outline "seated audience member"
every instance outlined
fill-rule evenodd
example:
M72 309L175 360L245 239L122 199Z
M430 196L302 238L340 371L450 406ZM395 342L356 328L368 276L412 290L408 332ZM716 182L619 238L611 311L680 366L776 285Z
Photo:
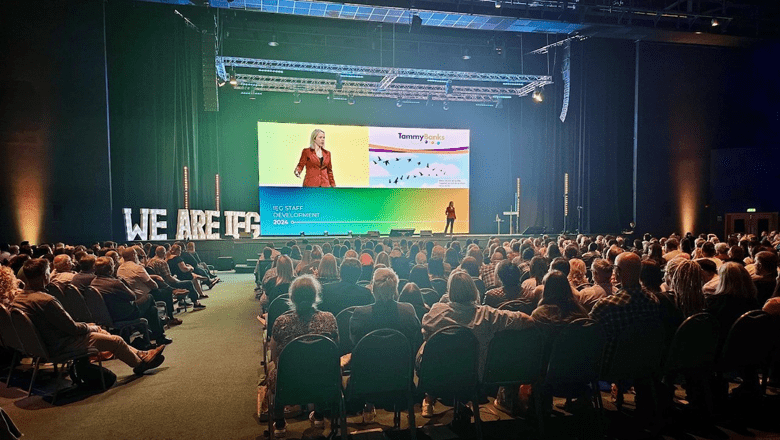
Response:
M345 258L341 264L340 275L340 282L322 285L321 302L318 307L320 310L331 313L335 316L345 309L352 306L358 306L371 304L374 300L370 290L365 287L357 285L362 270L360 262L355 258Z
M182 324L181 320L173 317L173 289L166 285L160 286L165 282L162 281L158 284L148 273L140 263L140 258L145 257L143 249L139 246L134 247L127 247L122 252L123 262L117 270L117 276L126 283L136 296L136 298L144 298L148 295L151 295L155 301L161 301L166 303L167 325L172 326ZM180 293L184 293L187 291L181 290Z
M547 272L548 266L546 259L540 256L536 256L531 259L529 269L529 278L522 282L521 286L523 291L523 298L528 299L533 299L536 287L541 286L544 276Z
M431 309L423 318L422 326L423 338L426 340L438 330L453 325L463 326L472 330L480 344L479 353L479 374L481 378L489 343L495 333L507 329L521 329L533 326L533 320L527 315L521 312L506 311L478 304L478 292L472 278L465 272L457 269L451 273L448 283L448 289L450 302L445 303L441 302L434 304ZM435 398L427 395L422 405L422 417L430 417L434 416L434 406ZM424 358L424 344L420 350Z
M108 257L100 257L96 260L95 267L96 277L91 284L102 296L113 322L134 320L142 317L147 319L151 335L151 339L156 341L158 345L173 342L165 336L163 326L160 321L154 298L148 293L138 295L120 279L114 276L114 261Z
M729 248L728 255L728 261L733 261L745 266L745 261L744 263L745 256L745 252L743 248L737 245L736 245Z
M174 289L185 289L189 291L189 298L192 300L195 310L205 309L205 305L200 304L199 299L202 295L202 291L199 283L194 280L180 280L171 274L170 268L165 258L166 250L162 245L155 248L155 256L147 262L147 266L154 271L155 275L160 276L162 280Z
M399 277L399 279L408 279L410 269L409 258L406 257L400 249L394 249L390 254L390 266L396 273Z
M213 288L217 281L213 280L209 281L207 277L196 274L193 267L185 263L181 256L181 247L177 244L173 244L167 256L166 261L172 275L181 280L191 280L200 288L200 283L208 283L210 288ZM209 297L203 294L201 289L200 296L203 297Z
M74 275L70 282L74 286L81 290L89 286L92 281L95 277L94 270L94 266L96 259L94 255L88 254L79 259L79 265L80 271Z
M520 285L521 271L515 264L507 260L502 260L496 267L496 275L501 282L502 286L486 291L484 299L484 304L493 307L498 308L502 303L522 298L522 290Z
M371 281L373 275L374 267L373 252L369 249L364 249L360 256L359 260L362 266L362 270L361 274L360 281Z
M726 262L718 270L719 282L714 294L705 296L705 311L714 315L720 323L720 339L721 343L725 340L731 327L741 315L749 311L759 309L756 289L749 274L743 266L737 263Z
M148 351L139 351L125 343L121 337L110 334L96 325L73 321L58 300L44 292L50 278L49 262L45 259L34 259L25 263L24 269L28 283L23 291L9 292L0 292L7 299L9 294L16 294L10 306L25 312L39 332L48 351L54 356L93 347L102 352L105 351L113 353L117 358L132 368L136 375L142 375L146 371L158 367L164 360L163 351L166 345L161 345L155 349Z
M660 315L659 306L659 300L652 294L643 289L640 282L641 260L635 253L623 252L616 259L614 273L616 280L623 286L619 291L600 300L594 305L589 316L601 324L607 337L604 355L604 363L610 362L614 351L618 335L625 329L638 321L659 322Z
M721 242L716 244L715 245L715 253L716 251L715 257L723 262L729 261L728 250L729 252L729 247L728 243Z
M190 241L186 243L186 251L180 254L185 264L192 267L195 274L199 275L207 279L210 284L216 280L216 282L222 281L209 270L207 265L201 260L196 250L195 242Z
M715 263L718 270L723 263L724 262L720 258L716 258L715 244L710 241L706 241L702 246L701 250L702 258L706 258L709 259Z
M701 258L695 260L702 270L702 291L705 296L714 293L717 287L719 281L718 270L716 265L711 259Z
M549 271L557 270L561 272L568 277L570 270L570 266L568 261L562 257L558 257L553 259L549 267ZM534 304L538 304L543 294L544 288L544 284L537 286L534 290L530 299ZM575 295L577 294L576 290L570 283L570 286Z
M427 267L423 265L416 265L411 270L409 278L409 282L415 283L421 289L427 288L429 289L433 289Z
M293 271L292 261L287 255L282 255L277 259L276 270L276 276L264 284L264 290L266 294L268 303L269 304L277 297L284 294L287 294L295 275Z
M678 256L682 254L682 252L679 248L679 241L675 238L670 238L665 242L664 247L665 252L663 255L663 260L670 261Z
M698 263L680 258L676 258L671 261L677 262L670 274L669 291L656 293L656 296L659 300L661 319L667 327L667 335L670 341L677 328L686 318L702 311L704 307L704 297L702 291L702 271Z
M617 290L611 282L613 267L611 263L606 259L596 258L591 265L591 271L594 283L593 286L585 288L579 292L578 298L583 307L589 312L598 301L607 296L614 294Z
M266 273L270 268L264 263L272 259L273 249L270 247L264 247L262 254L258 261L254 270L255 280L257 287L262 287L262 280Z
M24 288L24 283L17 279L10 267L6 266L0 266L0 302L4 306L9 307L18 292Z
M568 323L576 319L588 317L588 313L580 304L577 298L572 291L571 286L565 275L561 271L553 270L543 277L544 292L538 306L531 315L534 321L538 323L555 325Z
M570 271L568 277L570 284L578 291L590 286L590 284L586 276L587 270L584 261L578 258L569 258Z
M55 256L53 262L54 270L52 273L50 282L56 283L60 285L64 285L70 282L76 274L73 271L73 264L70 256L66 254L62 254Z
M340 281L339 272L335 256L329 253L323 256L316 271L316 276L321 285L338 282Z
M496 278L495 269L499 262L505 259L504 253L502 248L496 248L502 251L498 250L492 253L489 264L485 264L480 267L480 277L488 290L493 288L498 287L498 279Z
M428 270L430 277L430 283L437 292L440 298L446 294L447 281L445 278L445 269L443 260L436 257L429 260L428 265Z
M406 336L414 352L422 342L422 336L420 331L421 325L414 308L411 304L398 302L398 278L391 269L381 268L375 271L372 280L374 303L370 305L360 306L355 309L350 321L350 337L353 344L357 344L364 336L374 330L385 328L397 330Z
M454 246L457 242L453 242L453 247L451 247L446 250L445 259L444 259L446 275L453 269L459 266L460 262L459 252Z
M408 303L412 305L419 320L421 321L423 316L431 309L424 301L420 289L415 283L409 282L404 287L398 299L398 302Z
M759 305L763 305L773 294L778 284L777 280L778 274L778 254L772 251L762 251L756 254L755 261L755 275L751 276L757 292L757 300Z
M321 287L318 281L311 275L306 274L296 278L289 286L291 312L279 316L274 323L270 342L271 358L272 363L269 367L270 371L266 382L268 391L275 392L277 371L275 366L281 353L289 342L300 336L308 334L317 334L326 336L338 343L338 331L336 319L331 313L318 310L317 306ZM285 419L281 417L274 420L275 437L283 437L285 430ZM289 257L283 256L289 265L290 273L292 270L292 262ZM315 412L310 418L322 420L322 416Z
M664 267L667 261L663 255L663 248L659 243L655 242L650 244L648 248L648 254L643 258L646 259L653 260L657 262L660 267Z

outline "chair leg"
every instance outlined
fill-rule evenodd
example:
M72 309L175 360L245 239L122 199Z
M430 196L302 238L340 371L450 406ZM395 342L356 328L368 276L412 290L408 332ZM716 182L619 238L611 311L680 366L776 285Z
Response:
M350 436L348 430L346 416L346 412L345 403L342 395L339 400L339 415L341 436L341 440L348 440Z
M20 357L20 353L18 351L14 350L11 363L10 366L8 376L6 380L6 384L8 388L10 385L10 381L12 373Z
M36 358L34 362L34 369L29 388L28 393L28 397L30 397L32 393L33 386L38 372L40 364L40 358Z
M98 362L100 369L101 382L102 390L105 391L106 389L105 377L104 376L102 370L103 369L102 364L102 359L99 353L98 356Z
M479 393L475 392L472 398L473 400L473 408L475 424L477 439L482 440L483 437L482 432L481 419L480 415L479 402Z
M411 440L416 440L416 426L414 408L414 403L413 394L410 392L408 395L408 422L410 433Z
M52 405L54 405L58 396L58 393L60 389L60 376L56 362L53 362L56 379L55 391L52 400ZM64 364L63 369L65 369L66 368Z
M542 386L536 386L538 387L533 387L532 392L534 396L534 400L535 408L537 415L537 419L539 434L540 439L545 437L545 413L543 403L543 399L545 399L545 395L540 388Z

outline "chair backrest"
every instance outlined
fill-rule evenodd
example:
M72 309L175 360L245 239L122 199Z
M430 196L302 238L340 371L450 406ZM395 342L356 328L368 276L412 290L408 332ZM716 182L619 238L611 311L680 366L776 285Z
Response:
M275 412L279 415L284 405L292 405L308 403L312 403L338 411L341 394L341 382L340 357L336 343L326 336L310 334L297 337L287 344L280 354L277 366L277 378L274 403Z
M274 299L268 307L267 330L267 338L270 339L272 335L273 325L276 319L283 314L290 310L289 301L289 297L280 296Z
M546 342L544 333L535 327L521 330L506 330L496 333L489 343L482 383L492 385L503 385L533 383L541 378L545 365L545 348Z
M408 339L399 331L392 329L379 329L371 332L362 338L355 346L352 352L350 381L347 390L347 397L349 401L360 399L380 405L405 405L408 395L411 391L413 376L412 351Z
M447 292L447 280L440 278L435 278L431 280L431 284L438 294L439 298L440 297L444 296Z
M479 293L480 299L479 297L479 302L481 305L484 301L484 297L487 289L486 288L484 283L481 278L476 277L472 277L472 278Z
M606 359L603 368L603 379L612 381L650 377L658 373L661 368L666 350L666 330L660 319L638 319L631 325L625 328L617 335L611 359Z
M46 286L46 292L55 297L61 304L64 303L64 294L62 286L59 283L51 282Z
M70 314L74 321L81 322L94 322L90 312L81 293L78 288L70 284L65 286L63 307Z
M367 287L370 283L370 281L366 280L359 280L356 284L363 287Z
M534 302L526 300L519 299L517 300L513 300L507 301L499 305L499 310L517 311L522 312L529 315L533 312L537 305Z
M87 286L82 293L86 305L89 310L94 322L99 325L110 328L114 327L113 320L102 296L98 290L91 286Z
M448 326L437 331L426 341L420 361L418 373L419 380L418 389L422 392L441 397L454 397L463 396L469 401L478 384L479 342L471 330L465 327L457 326Z
M6 347L11 348L20 352L24 353L25 350L14 326L11 319L10 310L0 304L0 337L2 337L3 343Z
M352 352L353 345L350 336L350 320L357 306L352 306L340 311L336 317L339 335L339 344L340 354L343 355Z
M667 372L678 371L694 371L714 368L718 353L719 325L717 318L711 314L702 312L689 317L678 327L670 344L663 370Z
M35 357L39 357L47 360L50 358L48 350L46 348L38 331L29 318L24 312L18 309L11 310L11 319L14 327L23 347L25 352Z
M553 341L545 378L545 383L551 385L562 385L591 383L598 380L601 368L601 361L606 339L602 330L596 321L586 318L582 318L573 321L564 327Z
M421 293L423 300L429 307L436 303L441 299L441 295L434 289L430 288L421 288Z
M720 355L719 368L724 371L734 370L742 367L759 366L767 360L773 346L772 342L777 335L772 333L773 323L770 315L760 310L754 310L745 313L733 324L727 336Z
M409 280L407 279L399 279L398 285L398 289L397 287L399 293L402 292L402 291L406 284L408 284Z

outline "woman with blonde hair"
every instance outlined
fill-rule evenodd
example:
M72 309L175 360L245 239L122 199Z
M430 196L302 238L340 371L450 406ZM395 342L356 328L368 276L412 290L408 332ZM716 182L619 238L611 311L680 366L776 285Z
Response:
M0 303L6 306L10 305L13 301L16 295L16 293L20 288L23 283L17 279L10 267L6 266L0 266Z
M317 271L317 279L322 285L341 281L340 280L339 271L335 257L333 254L327 253L321 258Z
M734 262L726 262L718 269L719 281L714 294L705 296L705 311L711 313L717 317L721 326L720 339L724 341L732 325L740 316L748 311L759 309L756 294L756 289L748 272L742 265Z
M303 187L335 187L336 185L333 173L331 157L331 152L324 148L325 142L325 132L320 129L314 129L311 134L309 148L303 148L299 162L294 171L295 176L300 178L301 172L305 169L306 173L303 183Z
M587 269L584 261L578 258L573 258L569 260L570 270L568 277L569 283L578 291L582 289L591 285L588 280L586 276Z
M269 279L264 285L264 290L266 293L269 305L276 297L285 294L287 294L291 283L295 277L295 273L293 269L291 260L287 255L283 255L278 258L276 267L277 273L276 277Z

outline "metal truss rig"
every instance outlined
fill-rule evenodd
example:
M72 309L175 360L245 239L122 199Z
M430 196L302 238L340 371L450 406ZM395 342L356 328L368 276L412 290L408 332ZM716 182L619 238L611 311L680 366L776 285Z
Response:
M224 82L229 80L228 68L251 68L273 73L298 72L308 72L338 75L345 77L376 77L378 81L356 81L345 79L338 81L334 79L260 75L240 73L235 75L238 84L237 88L258 91L322 94L332 93L336 96L357 96L383 98L475 102L495 102L500 98L505 98L526 96L536 89L552 83L551 76L437 70L349 65L271 60L217 56L216 60L217 74ZM434 83L393 83L398 78L432 81ZM471 84L476 83L501 83L503 87ZM468 82L468 85L453 84L453 81ZM338 82L341 87L337 89Z

